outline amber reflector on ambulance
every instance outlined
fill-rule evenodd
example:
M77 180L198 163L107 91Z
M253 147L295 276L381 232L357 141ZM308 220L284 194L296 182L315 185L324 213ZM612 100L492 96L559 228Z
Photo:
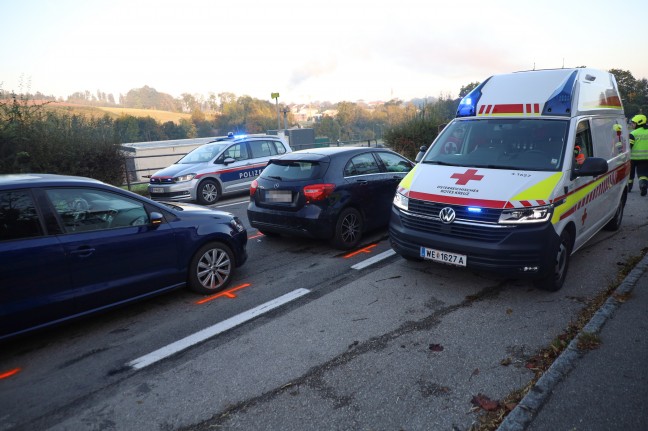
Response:
M572 97L578 71L574 71L567 79L564 85L556 89L556 90L545 103L542 115L563 116L571 116L572 101Z

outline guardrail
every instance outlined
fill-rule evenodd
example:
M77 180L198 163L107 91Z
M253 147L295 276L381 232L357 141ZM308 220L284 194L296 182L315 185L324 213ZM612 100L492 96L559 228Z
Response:
M127 187L130 191L132 186L144 184L148 184L148 179L156 171L163 169L168 166L150 167L140 168L137 160L146 159L159 159L165 157L173 157L180 158L188 153L173 153L171 154L161 154L142 156L126 156L124 160L124 165L125 183L122 185ZM353 146L379 147L383 146L382 140L374 139L369 139L365 140L360 140L340 141L299 145L290 145L294 151L304 149L328 147ZM144 171L148 174L141 175ZM141 179L147 178L145 181Z

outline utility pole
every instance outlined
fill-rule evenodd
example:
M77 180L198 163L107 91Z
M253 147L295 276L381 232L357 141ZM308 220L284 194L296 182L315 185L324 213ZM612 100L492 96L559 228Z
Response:
M271 98L275 99L276 103L277 115L277 119L278 125L277 130L278 132L281 128L280 121L280 113L278 105L279 92L274 92L272 93L271 94Z
M284 129L287 129L287 113L290 111L288 107L284 107L282 112L283 112L284 125Z

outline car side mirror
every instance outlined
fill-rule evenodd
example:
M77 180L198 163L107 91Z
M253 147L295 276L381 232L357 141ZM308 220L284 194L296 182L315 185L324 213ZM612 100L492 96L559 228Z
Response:
M595 157L589 157L584 160L583 164L579 166L573 170L572 177L576 177L597 176L606 173L609 169L607 161L606 159Z
M150 225L153 226L157 226L163 223L164 218L162 214L158 212L151 212L150 215Z
M426 150L427 152L427 147L425 146L421 146L419 152L416 157L415 160L416 163L419 163L422 159L425 154Z
M223 162L226 165L230 164L236 161L235 160L235 159L231 157L228 157L224 159Z

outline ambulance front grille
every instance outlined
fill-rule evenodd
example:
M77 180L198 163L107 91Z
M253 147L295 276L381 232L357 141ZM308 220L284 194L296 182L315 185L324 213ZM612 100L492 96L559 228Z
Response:
M420 214L425 216L438 218L440 211L444 208L448 207L452 208L455 212L457 219L468 220L476 222L497 223L501 213L501 209L484 208L480 208L480 212L470 211L468 206L452 205L413 199L409 200L408 210L413 213Z
M407 213L401 212L401 221L404 227L417 231L441 235L454 238L462 238L493 243L502 241L513 230L515 226L504 226L497 224L501 210L489 209L484 209L479 213L469 211L467 207L433 203L410 199ZM455 222L448 224L442 223L439 218L440 209L450 207L454 209L456 216Z

